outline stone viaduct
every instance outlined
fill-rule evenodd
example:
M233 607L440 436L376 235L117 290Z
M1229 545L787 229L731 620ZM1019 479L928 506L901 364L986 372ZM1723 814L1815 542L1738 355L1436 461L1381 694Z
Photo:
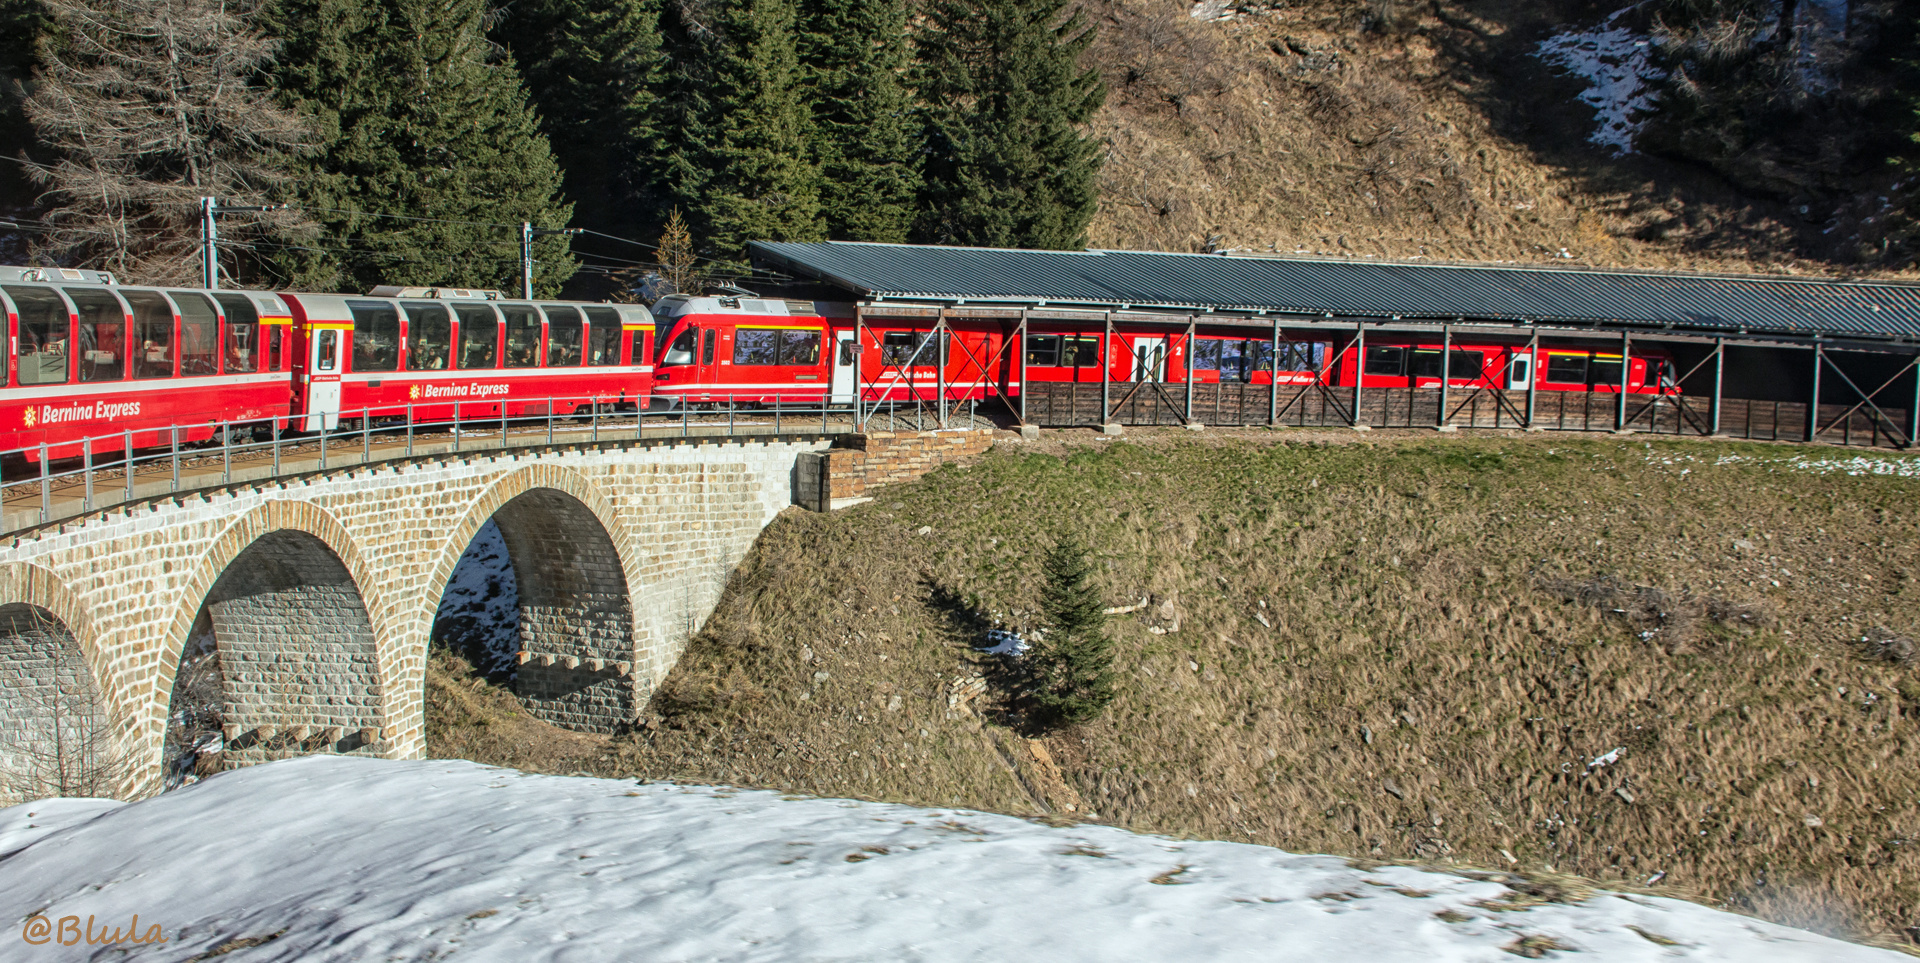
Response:
M519 696L533 714L570 728L608 731L634 718L713 608L731 572L776 513L800 500L825 509L829 435L694 438L432 455L280 477L124 505L17 535L0 546L0 737L1 795L40 796L54 783L70 794L143 795L161 788L168 717L183 654L208 632L217 640L225 765L320 750L415 758L425 753L423 690L430 635L449 576L479 529L491 519L499 528L519 582ZM926 439L944 454L985 449L988 431ZM845 493L849 460L840 458L834 488Z

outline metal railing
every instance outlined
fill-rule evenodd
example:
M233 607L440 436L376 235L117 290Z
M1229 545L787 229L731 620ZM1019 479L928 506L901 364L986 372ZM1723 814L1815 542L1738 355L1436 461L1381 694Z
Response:
M372 406L331 414L150 426L0 452L0 536L140 501L276 478L432 455L683 438L737 438L840 434L881 428L923 430L939 422L927 401L863 401L859 407L827 403L817 394L796 398L745 393L712 396L684 404L655 402L651 407L608 396L551 396L543 400L435 402ZM984 423L971 400L964 419L949 417L949 427L974 427ZM317 421L333 424L307 431L292 427ZM448 412L448 417L421 418L421 412Z

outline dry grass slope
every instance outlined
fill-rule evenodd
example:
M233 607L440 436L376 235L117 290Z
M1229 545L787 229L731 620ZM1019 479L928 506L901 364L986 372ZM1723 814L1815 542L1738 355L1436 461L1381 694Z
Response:
M1778 920L1885 942L1920 920L1920 685L1910 665L1920 547L1919 479L1790 470L1788 447L1606 439L1208 432L1141 433L1123 444L1061 433L1040 452L1011 445L831 517L792 512L769 528L636 732L546 758L538 726L505 717L498 692L454 691L447 672L435 673L436 751L540 768L641 775L1091 819L1142 830L1259 842L1291 849L1577 877L1697 896ZM1069 528L1097 545L1110 604L1151 603L1113 621L1122 682L1116 709L1091 726L1034 740L996 688L968 702L967 678L996 678L995 661L968 647L993 617L1017 626L1033 617L1043 546Z
M1195 20L1189 0L1093 0L1090 9L1102 31L1094 54L1112 91L1095 129L1110 144L1092 246L1190 252L1206 249L1210 237L1227 249L1355 256L1537 262L1578 265L1806 273L1870 270L1884 225L1872 197L1886 194L1900 171L1885 164L1832 187L1844 231L1798 212L1807 199L1745 192L1701 166L1641 154L1621 156L1587 142L1593 112L1575 99L1582 86L1532 56L1536 42L1560 30L1593 27L1613 8L1565 0L1236 0L1231 21Z

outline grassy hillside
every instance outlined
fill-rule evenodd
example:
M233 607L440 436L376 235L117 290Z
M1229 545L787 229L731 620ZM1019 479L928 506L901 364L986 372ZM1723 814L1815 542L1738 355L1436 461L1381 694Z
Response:
M1040 446L1006 443L971 467L945 469L831 517L792 511L769 528L635 732L611 739L561 734L511 714L511 701L441 656L430 683L433 751L549 770L644 775L1030 813L1369 858L1566 874L1690 895L1838 934L1902 940L1920 907L1920 683L1910 666L1920 570L1920 462L1780 446L1574 438L1173 431L1112 442L1061 432ZM1095 544L1110 605L1148 604L1113 620L1122 692L1110 716L1074 732L1032 733L1000 685L1007 667L971 648L989 624L1028 625L1038 600L1039 556L1054 534L1071 528Z

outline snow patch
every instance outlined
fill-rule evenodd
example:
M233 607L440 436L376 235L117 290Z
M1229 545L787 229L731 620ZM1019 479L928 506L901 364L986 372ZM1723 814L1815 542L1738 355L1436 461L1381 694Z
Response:
M453 570L434 620L434 638L461 651L481 655L481 663L474 667L486 674L510 673L514 669L519 645L518 625L519 611L516 576L501 531L490 518L477 532Z
M1615 149L1616 155L1634 153L1633 143L1650 113L1657 107L1659 83L1668 75L1652 63L1653 38L1625 26L1614 26L1616 19L1636 8L1630 7L1615 11L1592 30L1563 32L1538 43L1536 56L1586 81L1588 85L1578 98L1595 109L1597 126L1588 141Z
M243 953L251 961L415 960L731 960L1098 961L1223 960L1457 963L1504 960L1503 947L1555 945L1594 961L1765 960L1771 963L1892 963L1910 958L1673 899L1609 894L1500 912L1488 904L1510 894L1501 874L1455 875L1396 866L1363 869L1336 857L1296 855L1250 844L1162 839L1096 825L1054 827L1000 815L681 785L532 775L459 761L310 756L218 774L179 791L111 809L34 842L4 862L0 903L50 918L139 919L164 926L167 959L184 959L238 939L270 937ZM19 807L0 813L0 827L21 820Z

